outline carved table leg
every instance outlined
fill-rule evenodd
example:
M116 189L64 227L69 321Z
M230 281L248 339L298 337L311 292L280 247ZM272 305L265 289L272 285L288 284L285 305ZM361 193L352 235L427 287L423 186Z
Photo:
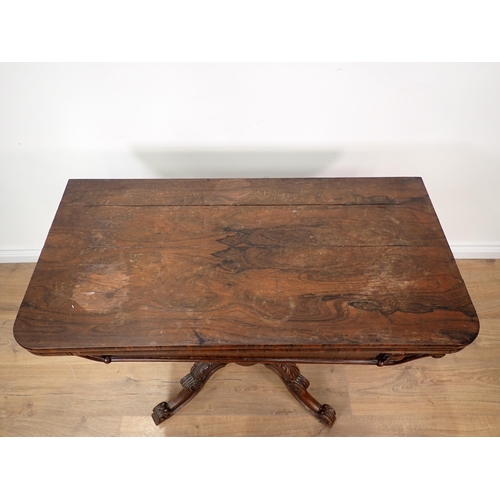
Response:
M158 425L169 418L173 415L197 395L201 390L209 378L218 370L226 366L226 363L200 362L196 362L193 366L188 374L181 379L180 383L183 388L175 397L168 402L159 403L153 410L152 417L156 425Z
M336 419L336 412L332 407L326 404L321 405L307 390L309 386L309 382L300 372L299 368L294 363L270 363L264 365L273 371L280 377L291 394L310 412L322 423L328 427L332 427Z

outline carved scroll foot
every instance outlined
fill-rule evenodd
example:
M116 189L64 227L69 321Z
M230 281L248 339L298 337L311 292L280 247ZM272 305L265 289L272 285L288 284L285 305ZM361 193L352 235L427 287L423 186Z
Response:
M152 413L152 418L157 426L172 416L197 395L201 390L209 378L218 370L226 366L226 363L197 362L193 366L188 374L181 379L180 383L183 388L173 399L168 402L162 402L155 406Z
M301 404L310 412L322 423L328 427L332 427L336 419L336 412L332 407L326 404L321 405L307 390L309 386L309 382L300 372L299 368L294 363L271 363L264 365L277 374L281 379L287 388L297 401Z

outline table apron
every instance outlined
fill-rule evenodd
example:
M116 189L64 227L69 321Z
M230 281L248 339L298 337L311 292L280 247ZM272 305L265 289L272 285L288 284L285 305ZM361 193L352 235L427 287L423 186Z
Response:
M383 366L399 364L426 357L442 358L445 354L450 354L461 350L457 348L451 349L430 349L425 350L419 349L376 349L344 350L316 352L278 352L274 351L264 352L224 352L202 354L188 353L184 354L160 352L155 353L145 352L86 352L73 352L72 355L106 363L117 362L185 362L262 363L277 362L323 364L359 364Z

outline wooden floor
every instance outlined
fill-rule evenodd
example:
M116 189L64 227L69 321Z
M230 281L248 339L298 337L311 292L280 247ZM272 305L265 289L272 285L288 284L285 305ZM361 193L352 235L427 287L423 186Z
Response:
M258 365L247 367L229 365L215 374L196 398L171 419L156 428L150 416L152 408L158 403L175 395L180 388L178 380L189 371L191 363L114 363L107 365L73 357L38 357L27 352L16 343L12 334L13 323L35 264L0 264L0 436L500 436L500 260L458 261L461 271L479 315L481 327L478 339L461 352L438 359L429 358L394 367L330 365L299 365L302 372L311 382L310 391L320 402L332 404L337 412L337 421L332 429L325 428L296 403L278 378L270 371Z

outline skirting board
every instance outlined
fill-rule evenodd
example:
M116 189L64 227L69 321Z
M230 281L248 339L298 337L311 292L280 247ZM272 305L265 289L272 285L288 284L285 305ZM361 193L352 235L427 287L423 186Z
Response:
M500 245L450 245L453 254L456 259L500 259Z
M41 248L6 249L0 249L0 263L24 263L37 262L38 259L41 252Z
M500 259L500 245L451 245L452 251L456 259ZM0 249L0 263L24 263L37 262L41 249L37 248L11 249Z

